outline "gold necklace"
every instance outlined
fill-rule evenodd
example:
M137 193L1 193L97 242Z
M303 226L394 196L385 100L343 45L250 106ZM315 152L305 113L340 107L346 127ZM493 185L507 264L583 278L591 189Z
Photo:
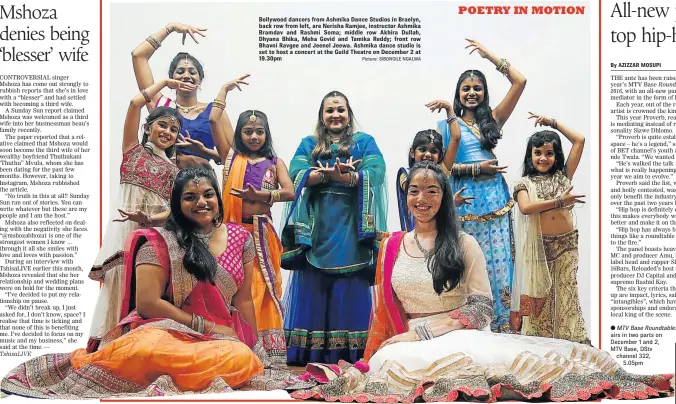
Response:
M181 111L183 115L185 115L189 113L193 110L198 107L199 103L196 104L192 106L186 107L179 104L177 103L179 102L175 101L176 107Z
M465 118L460 118L469 126L474 126L476 125L476 121L472 121Z
M267 158L265 157L260 157L258 158L253 158L255 159L249 158L247 158L248 164L253 165L257 164L265 160Z

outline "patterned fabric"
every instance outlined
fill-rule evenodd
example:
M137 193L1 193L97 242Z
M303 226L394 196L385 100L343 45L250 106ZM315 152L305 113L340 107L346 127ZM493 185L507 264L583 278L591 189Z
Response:
M542 235L549 272L553 281L549 295L544 301L543 307L537 316L529 316L523 317L523 325L521 330L524 335L529 335L565 339L570 341L590 344L583 317L579 299L577 278L578 266L578 230L573 231L559 236Z
M472 401L482 402L515 401L555 402L593 400L602 398L623 399L643 399L653 397L664 397L673 392L672 375L656 375L646 376L631 374L623 370L606 352L580 346L565 355L553 350L537 355L524 351L509 363L484 363L460 352L440 358L428 366L418 369L410 369L396 361L388 361L376 372L372 369L368 374L362 373L361 368L344 363L338 366L308 365L306 379L317 381L318 385L310 389L293 392L291 396L296 399L350 402L399 402L410 403L416 401L435 402ZM511 336L503 334L494 334L495 340ZM487 333L469 329L466 333Z
M137 267L141 265L148 264L152 265L161 266L160 261L155 252L153 247L148 243L144 243L137 252L135 266Z
M253 164L248 161L244 177L243 184L247 185L250 184L257 190L276 190L280 187L277 178L277 157L272 157Z
M508 186L501 173L493 175L482 175L473 179L471 175L455 175L450 178L453 193L464 187L463 196L475 196L476 198L471 205L458 206L457 211L461 221L487 221L506 214L514 203L511 197ZM463 120L458 119L461 132L460 144L455 162L461 164L469 164L497 158L494 154L483 149L480 142L478 128L467 125ZM437 129L441 134L446 149L450 141L450 134L446 120L440 120Z
M369 280L356 274L335 276L307 268L299 271L293 271L285 295L285 309L284 328L287 345L287 364L302 365L313 362L336 363L341 359L355 362L363 357L368 329L371 300L369 289Z
M493 321L491 323L491 331L496 332L509 332L509 324L512 274L513 270L513 240L511 213L489 221L481 222L466 221L462 223L462 230L476 238L484 254L491 286L494 309Z
M560 170L551 175L537 175L529 177L535 184L537 195L540 200L550 200L559 197L571 184L571 180ZM515 200L519 191L528 191L528 190L523 178L514 183L513 196Z
M331 145L330 156L316 159L311 155L318 141L314 136L305 137L300 143L290 164L289 171L296 190L296 200L286 207L283 216L287 219L282 232L283 255L282 268L293 270L285 297L285 309L284 328L287 339L287 363L302 364L313 362L335 363L341 359L356 361L363 355L365 344L363 337L368 327L371 302L369 287L373 280L374 260L377 253L376 236L386 229L387 212L386 193L386 168L384 159L373 137L360 131L352 136L349 156L361 162L355 167L358 178L356 186L334 183L317 184L311 187L306 186L311 170L317 163L334 164L337 158L346 163L349 157L339 155L339 145Z
M89 278L97 282L102 282L93 312L89 335L88 350L93 351L104 335L113 328L120 320L119 314L123 298L122 291L122 282L125 241L130 233L139 228L136 222L129 220L124 222L110 221L106 227L103 243L89 272ZM169 203L159 194L141 186L127 183L120 183L117 193L117 201L111 205L110 217L120 216L116 209L121 209L125 211L141 211L150 216L156 215L169 209ZM164 164L164 159L155 155L148 161L154 163L157 158L159 165Z
M142 145L138 144L123 154L123 159L120 168L120 183L126 183L136 185L154 192L161 196L165 200L169 201L174 179L179 169L174 165L156 156L147 150Z
M409 320L393 293L388 278L404 236L398 232L383 240L378 261L375 290L375 306L370 327L366 356L367 365L362 362L352 365L341 361L337 365L309 364L303 379L317 382L316 387L291 393L293 398L348 402L478 401L482 402L509 401L574 401L604 398L638 399L667 396L673 392L673 374L637 375L626 372L608 352L565 340L499 333L470 328L488 323L492 312L487 274L482 266L484 282L479 282L484 293L471 293L466 296L465 305L450 314L468 323L469 327L445 333L429 340L393 343L376 350L386 338L409 331L418 324L439 321L445 313Z
M230 304L232 297L237 290L235 277L240 272L245 240L252 238L247 230L235 224L226 224L229 247L224 254L231 261L239 261L239 265L228 262L225 268L216 274L216 287L207 282L199 282L182 267L183 253L177 246L177 239L164 229L148 229L132 233L125 256L124 294L128 302L122 307L128 315L102 339L99 349L89 354L80 349L68 354L53 354L40 356L18 366L3 379L0 386L5 393L41 398L71 399L104 398L126 396L158 396L175 394L227 392L234 388L253 383L261 388L280 388L305 385L286 370L265 374L261 362L251 349L256 339L251 329ZM201 334L174 320L163 318L142 319L130 304L136 292L132 281L136 251L142 251L141 260L159 264L169 272L169 281L164 295L167 300L187 313L201 315L207 320L232 329L236 335ZM150 253L147 247L141 248L143 242L154 250Z
M418 266L409 264L399 269L403 272L395 277L394 272L397 267L397 262L403 258L408 259L404 244L405 232L396 232L382 241L377 265L374 302L364 360L369 361L385 340L405 332L412 327L408 319L408 314L428 313L434 311L414 306L402 300L412 298L418 300L421 296L413 296L409 293L399 293L395 287L396 282L406 278L406 274L412 279L416 278L420 272L426 272L426 262L421 259L413 262ZM488 324L493 315L492 308L490 286L482 251L474 238L461 233L461 246L465 268L461 279L455 289L443 293L458 298L443 303L456 302L454 307L445 307L447 313L471 328L481 328L478 326ZM417 291L421 295L432 301L434 292L431 278L427 282L427 291ZM414 280L411 289L419 289L423 287ZM430 306L438 309L437 302L433 302ZM403 283L399 287L400 291L405 287ZM408 311L412 306L414 311Z
M465 298L464 306L454 310L449 313L450 317L456 319L460 320L463 325L468 329L483 329L489 324L488 320L492 318L493 310L493 306L492 301L489 297L480 295L470 295Z
M223 186L224 216L226 221L241 224L250 234L252 259L254 260L254 269L252 279L252 295L257 321L261 348L265 355L264 363L266 367L283 365L286 361L286 343L282 327L282 319L283 309L281 299L282 292L281 277L281 260L282 246L268 214L245 217L242 212L242 199L230 195L231 188L246 188L245 184L250 184L255 188L273 190L279 188L276 171L277 158L267 159L257 164L250 165L247 158L231 149L224 166L223 175ZM248 254L243 261L248 262Z
M217 258L218 263L231 275L236 282L238 289L244 281L243 264L247 263L254 259L256 253L254 248L252 236L243 226L228 225L228 240L226 250L221 253Z
M466 272L455 289L438 294L429 286L433 284L433 277L429 270L420 271L420 268L427 268L428 261L421 257L413 257L408 254L404 245L402 244L392 268L391 279L392 288L407 313L414 313L418 314L448 312L454 310L463 305L472 285L467 284L473 280L472 274L467 272L475 270L471 263L474 258L467 258ZM483 260L480 249L476 255L477 259ZM486 298L492 307L491 298L486 295ZM494 315L491 308L490 316ZM465 249L466 242L462 244ZM480 270L484 270L482 264Z
M386 231L387 212L386 191L386 168L384 159L373 137L363 132L353 134L350 152L353 159L362 161L357 165L358 183L353 188L343 184L329 183L306 187L306 182L311 170L318 163L311 155L318 142L314 136L303 138L289 166L289 173L294 182L296 197L294 202L287 204L283 216L286 220L282 234L283 246L282 267L292 270L302 269L308 261L316 269L334 274L343 274L365 270L373 270L372 261L376 247L373 241L379 232ZM331 157L319 159L324 164L333 164L338 156L338 144L331 146ZM349 158L339 157L344 163Z
M501 173L492 176L482 175L474 179L470 175L454 176L450 178L452 191L455 192L464 187L463 196L474 196L473 204L459 206L457 210L463 230L477 239L486 257L493 296L494 308L494 317L490 328L495 332L509 332L511 290L514 268L514 238L512 226L511 210L515 203L511 197L508 186ZM497 158L494 154L483 149L479 139L480 133L476 127L467 125L463 120L457 119L462 133L456 163L469 164ZM446 121L441 119L438 123L438 130L442 135L445 149L450 141L450 133Z

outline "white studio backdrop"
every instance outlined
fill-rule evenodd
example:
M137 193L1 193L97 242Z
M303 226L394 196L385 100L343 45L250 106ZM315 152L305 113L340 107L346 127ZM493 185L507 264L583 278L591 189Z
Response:
M208 29L197 45L188 37L182 46L180 34L172 33L150 60L155 80L167 77L169 64L177 52L186 51L198 58L204 67L205 77L198 98L205 102L212 101L224 83L244 73L250 73L250 85L229 94L226 107L232 122L241 112L251 108L267 113L276 152L288 165L302 138L313 133L321 98L330 91L337 90L347 94L361 130L374 136L387 164L387 182L389 190L388 230L400 230L394 185L397 169L407 165L408 150L416 132L433 127L445 114L433 114L423 105L433 99L452 101L458 76L467 69L481 70L486 75L492 108L501 101L511 85L489 61L465 50L466 38L476 39L499 57L505 58L528 79L527 86L512 116L503 128L503 137L495 150L500 164L508 166L506 178L510 185L520 178L527 138L536 131L528 111L551 116L580 132L588 139L584 154L573 183L577 192L587 195L587 202L594 200L590 191L597 172L590 167L597 153L595 148L596 118L589 96L597 85L591 72L594 68L590 57L591 15L457 15L458 2L327 2L177 3L109 3L109 41L104 56L104 85L110 89L104 100L104 116L109 113L104 130L104 177L109 181L104 187L104 228L116 211L111 204L118 187L122 129L128 101L138 92L131 64L131 51L148 36L171 22L180 22ZM418 17L422 26L422 62L363 62L357 55L284 55L282 62L260 62L258 56L258 17ZM598 243L591 232L594 202L576 207L577 224L580 231L580 265L578 277L581 303L586 324L593 339L592 287L598 275L597 260L591 261L590 250ZM281 204L272 208L275 225L279 230L282 220ZM515 3L509 5L547 5L551 3ZM565 154L571 145L562 137ZM571 4L589 6L586 2L564 2ZM288 272L283 270L283 282L288 279Z

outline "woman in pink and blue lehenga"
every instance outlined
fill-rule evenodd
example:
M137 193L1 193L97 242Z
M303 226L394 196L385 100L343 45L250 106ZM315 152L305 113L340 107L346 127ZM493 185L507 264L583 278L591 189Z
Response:
M363 132L354 132L354 115L345 96L338 91L327 94L323 99L319 110L316 135L307 137L302 140L290 164L290 174L296 189L296 200L284 216L290 224L284 227L282 238L283 247L282 268L293 270L285 297L285 313L284 326L287 344L287 364L304 364L310 362L336 363L341 359L355 362L363 357L366 341L371 304L369 288L373 281L374 263L377 256L375 240L377 234L385 230L387 214L385 196L385 163L374 138Z
M454 192L464 187L466 196L472 196L476 198L472 205L459 206L457 210L464 231L477 239L485 256L494 302L494 316L490 328L495 332L509 332L511 287L514 268L513 235L511 212L514 203L503 175L505 166L498 166L493 151L502 135L501 129L513 111L526 85L526 78L504 59L499 59L482 45L474 40L468 40L472 52L477 51L480 56L491 61L496 67L513 84L503 99L493 110L489 105L489 96L485 75L477 70L467 70L458 78L453 104L454 113L458 116L461 132L460 144L455 162L452 167L450 181ZM438 127L446 145L451 140L446 120L438 122Z

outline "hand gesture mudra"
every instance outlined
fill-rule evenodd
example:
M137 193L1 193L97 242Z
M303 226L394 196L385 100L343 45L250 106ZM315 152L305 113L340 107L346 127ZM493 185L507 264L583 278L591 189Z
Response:
M361 161L361 159L355 160L354 161L352 155L347 162L343 163L339 161L341 160L337 159L336 162L337 163L341 173L344 173L352 171L356 171L356 165L358 165Z
M250 75L251 74L245 74L241 76L224 84L223 86L225 89L227 93L235 88L236 88L240 91L242 91L240 85L249 85L249 83L245 81Z
M195 139L191 138L189 132L185 129L185 134L177 136L177 141L175 144L176 147L186 149L192 151L190 152L201 154L205 152L206 148L203 143Z
M496 158L491 160L485 160L480 163L480 170L482 174L494 175L498 173L506 173L507 166L501 166L495 165L498 161Z
M571 194L571 192L573 188L573 186L571 186L566 189L562 195L561 193L561 198L563 199L564 205L563 207L568 207L573 205L577 203L585 203L585 201L581 199L586 197L585 195Z
M178 89L182 89L188 91L193 91L197 89L197 88L198 87L191 83L173 79L167 79L166 84L167 87L174 90Z
M462 187L461 189L456 192L453 196L455 207L459 207L466 204L467 205L472 205L471 201L475 199L475 196L463 196L462 194L466 189L466 187Z
M530 112L529 111L530 117L529 115L528 119L532 119L535 118L535 125L533 126L547 126L551 127L552 126L554 121L552 118Z
M146 227L150 225L150 219L146 213L142 211L126 211L121 209L117 209L121 216L122 217L113 219L113 222L125 222L130 220L137 223L143 227Z
M199 43L195 36L196 34L206 38L206 36L203 32L207 30L206 28L200 28L185 24L179 23L171 23L167 25L167 28L173 32L183 33L182 44L185 45L186 36L188 35L192 38L195 43Z
M477 41L470 39L466 38L469 44L464 48L466 49L470 49L470 54L474 53L476 50L482 58L487 58L489 52L482 44Z
M230 194L238 198L249 201L257 201L258 192L251 184L247 184L246 189L235 188L231 188Z
M451 104L447 101L441 100L433 100L424 105L430 109L431 113L436 111L438 113L442 111L440 110L445 110L449 116L452 112L452 108Z
M336 162L332 165L328 162L324 166L321 161L317 162L318 167L312 167L311 170L317 171L325 174L328 179L335 182L339 179L342 173L341 171L340 162L338 158L336 158Z

